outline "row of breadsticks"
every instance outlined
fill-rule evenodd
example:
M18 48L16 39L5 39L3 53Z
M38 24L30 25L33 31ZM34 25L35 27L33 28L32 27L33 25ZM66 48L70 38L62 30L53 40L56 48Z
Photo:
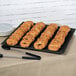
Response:
M38 23L34 25L30 31L24 36L20 43L21 47L26 47L30 46L30 45L35 39L44 28L45 26L46 25L42 22L38 22Z
M70 30L70 28L69 27L65 25L66 26L61 26L53 40L51 41L48 47L49 50L54 50L55 51L59 50L63 43L64 43L65 39L68 34Z
M32 21L29 21L25 22L13 33L12 34L7 40L6 42L7 44L12 46L16 45L25 33L29 30L31 30L29 29L33 26L33 22Z
M24 22L12 35L8 38L10 39L7 39L7 44L10 45L16 45L21 38L22 38L21 43L20 41L20 46L26 48L24 47L29 47L31 44L40 33L45 27L45 24L43 22L39 22L34 25L32 21L26 21L28 22ZM34 48L37 49L41 49L39 50L43 49L47 46L48 42L53 36L55 32L58 28L58 25L54 23L50 24L49 23L49 27L48 25L47 27L43 32L34 44ZM48 46L48 49L51 50L57 51L61 46L64 42L66 37L67 36L69 31L70 31L70 28L67 26L61 26L57 33L55 37L50 43ZM28 33L27 31L31 28L31 29ZM22 39L23 34L24 36Z

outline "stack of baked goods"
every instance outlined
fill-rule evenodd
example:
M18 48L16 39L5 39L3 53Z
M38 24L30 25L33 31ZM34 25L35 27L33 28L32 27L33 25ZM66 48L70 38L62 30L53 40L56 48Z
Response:
M20 43L21 47L29 47L30 45L35 39L44 28L45 26L46 25L42 22L38 22L37 24L33 26L31 30L24 36Z
M13 46L17 45L21 45L19 46L24 48L28 47L29 48L32 42L33 44L34 49L39 49L40 50L45 49L46 46L49 51L51 51L49 50L54 51L58 51L61 47L65 41L65 39L68 34L70 30L69 26L63 25L64 26L60 26L59 30L58 28L58 25L54 23L50 24L49 24L46 28L45 23L41 22L39 22L35 24L31 21L27 21L23 23L19 28L15 30L16 31L12 33L10 37L9 35L9 37L6 41L7 45ZM53 37L55 33L56 33L55 38L54 36L53 40L52 37ZM51 42L49 44L50 39L51 39L52 39ZM56 32L57 31L57 33Z
M48 47L49 50L57 51L62 45L64 43L65 39L68 34L70 30L70 28L69 27L64 25L65 26L61 26L53 40L51 41Z
M41 35L34 44L34 48L37 49L42 49L46 47L48 42L51 37L52 39L52 35L53 36L55 31L56 31L58 27L57 24L50 24Z
M28 22L24 22L12 35L8 38L10 39L7 39L7 44L12 46L16 45L25 33L33 26L33 22L31 21L26 21Z

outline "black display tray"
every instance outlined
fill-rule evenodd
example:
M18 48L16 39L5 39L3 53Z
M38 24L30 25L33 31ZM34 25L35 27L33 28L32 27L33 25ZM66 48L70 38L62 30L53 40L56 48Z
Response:
M34 42L32 42L32 43L28 48L24 48L19 45L19 43L17 45L13 46L11 46L7 45L6 41L11 35L15 30L16 32L16 29L17 29L24 23L22 22L9 36L2 42L2 48L8 50L12 49L10 48L14 48L27 49L41 52L53 53L58 54L63 54L65 51L70 40L71 40L73 33L74 35L75 29L71 28L71 29L66 38L65 41L59 50L57 51L48 50L47 46L49 46L47 45L44 49L40 50L36 49L33 47L33 44L41 34L45 29L48 25L46 25L46 26L36 38ZM58 28L51 39L48 41L48 43L49 45L49 42L53 39L57 32L59 28ZM18 41L20 42L22 40ZM22 39L22 38L21 37L21 39Z

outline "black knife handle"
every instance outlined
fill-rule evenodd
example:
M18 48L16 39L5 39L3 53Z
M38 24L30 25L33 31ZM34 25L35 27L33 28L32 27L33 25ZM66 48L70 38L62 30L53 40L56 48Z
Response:
M0 58L3 58L3 54L0 54Z
M34 60L41 60L39 58L29 57L22 56L22 59Z
M37 58L40 60L41 58L42 57L31 53L26 52L26 54Z

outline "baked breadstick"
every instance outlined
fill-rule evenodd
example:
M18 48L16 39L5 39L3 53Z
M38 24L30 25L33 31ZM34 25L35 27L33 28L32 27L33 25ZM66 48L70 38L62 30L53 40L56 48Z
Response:
M54 33L57 29L58 28L57 24L53 24L55 23L51 24L50 24L41 35L39 39L38 37L38 39L34 44L34 48L37 49L41 49L45 48L50 38L53 38L51 37L55 34Z
M12 35L8 38L6 42L7 44L12 46L16 45L23 35L33 26L33 22L31 21L26 21L28 22L24 22Z
M45 26L46 25L42 22L38 22L37 24L33 26L31 30L24 36L20 43L21 47L29 47L30 45L38 35L44 28Z
M57 33L55 37L50 43L48 47L49 50L58 51L60 47L61 47L64 42L66 37L68 34L70 30L71 29L67 26L61 26Z

